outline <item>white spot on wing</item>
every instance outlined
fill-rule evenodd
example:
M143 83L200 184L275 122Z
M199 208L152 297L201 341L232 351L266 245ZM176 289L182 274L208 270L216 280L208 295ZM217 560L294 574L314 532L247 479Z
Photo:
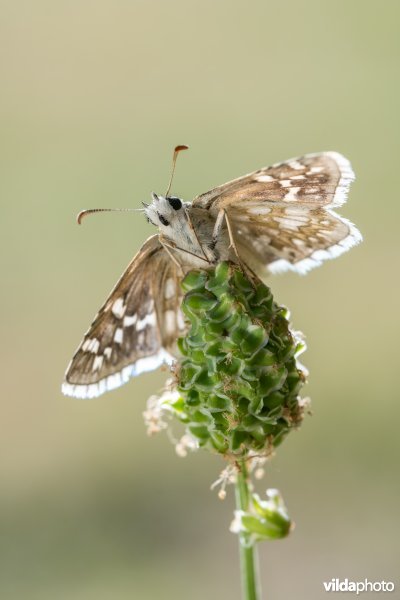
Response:
M166 281L165 287L164 294L165 299L169 299L175 296L176 294L176 287L175 282L173 278L168 278Z
M297 238L292 238L292 242L296 245L300 247L305 245L305 241L301 239Z
M117 298L119 299L115 300L112 306L112 312L115 317L119 319L123 317L126 309L126 306L125 306L122 298Z
M289 218L281 217L274 217L274 220L279 223L284 227L282 228L288 229L297 230L300 225L303 223L299 223Z
M115 343L122 344L123 338L123 329L121 328L117 328L115 331L114 335L114 339L113 337Z
M248 214L258 215L256 216L267 214L271 212L271 208L264 206L260 204L259 206L252 206L247 209Z
M87 338L83 343L81 349L85 352L90 352L96 354L98 350L100 345L99 341L95 338Z
M134 315L126 315L123 320L123 326L125 327L129 327L135 324L137 320L137 316L136 314Z
M101 355L99 355L95 357L92 368L92 371L95 371L101 368L103 361L103 356Z
M178 310L177 313L177 323L179 330L184 330L185 328L185 323L183 315L181 310Z
M98 352L100 345L100 344L99 340L94 338L92 340L90 348L91 352L96 354Z
M299 170L303 169L304 167L299 161L295 160L290 160L288 164L292 169Z
M256 181L261 182L266 182L264 183L275 181L275 178L269 175L259 175L256 177Z
M155 326L157 323L156 316L155 312L151 312L141 319L137 321L136 330L140 331L146 328L146 326L150 325L151 326Z
M309 220L308 211L303 208L303 207L295 205L293 205L285 207L284 211L286 215L289 215L299 219L304 219Z
M298 187L292 187L289 192L285 195L284 200L287 201L293 201L297 200L297 195L298 191L302 188Z
M166 332L170 334L174 333L176 329L176 316L175 311L171 310L167 310L166 312L165 310L164 320Z

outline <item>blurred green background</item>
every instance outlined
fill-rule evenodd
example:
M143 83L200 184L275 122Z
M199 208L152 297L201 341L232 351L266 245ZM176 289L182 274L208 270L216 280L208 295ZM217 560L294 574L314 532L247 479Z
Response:
M152 190L162 193L167 186L173 145L184 142L192 148L180 158L173 191L186 199L256 168L307 152L335 149L351 159L357 178L342 214L355 222L366 238L362 245L306 276L286 275L269 280L277 299L290 307L294 326L306 333L309 349L302 359L311 371L307 393L312 397L314 414L281 447L258 491L279 486L297 526L290 539L261 546L262 579L266 598L325 598L322 582L334 577L397 581L399 551L399 442L398 438L399 240L399 3L395 1L237 1L1 0L1 164L2 358L0 596L5 599L64 600L240 598L236 538L228 531L233 505L232 492L224 503L208 490L223 466L220 459L201 453L179 460L165 435L149 440L141 417L147 397L161 387L166 374L149 374L98 400L83 401L62 397L59 389L65 367L88 325L128 261L152 230L141 215L99 215L76 227L75 214L84 207L139 206Z

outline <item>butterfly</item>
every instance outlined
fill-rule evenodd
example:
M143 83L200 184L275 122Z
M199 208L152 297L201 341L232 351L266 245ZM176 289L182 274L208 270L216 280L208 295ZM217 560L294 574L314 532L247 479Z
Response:
M180 280L192 268L213 268L219 261L230 260L252 271L262 278L269 274L291 270L302 274L319 265L325 260L336 257L361 241L361 234L351 222L335 213L333 209L344 204L354 175L349 161L336 151L310 154L266 167L217 187L187 202L169 194L177 153L187 146L176 146L169 191L163 196L152 193L152 202L143 206L148 221L158 228L158 233L148 238L131 261L95 318L68 366L62 388L64 394L80 398L96 397L127 382L131 377L174 361L176 339L185 332L185 323L180 309L182 298Z

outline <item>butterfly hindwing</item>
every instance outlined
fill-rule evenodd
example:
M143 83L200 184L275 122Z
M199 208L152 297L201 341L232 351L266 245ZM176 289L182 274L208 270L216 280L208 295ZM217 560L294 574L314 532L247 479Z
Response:
M232 211L230 218L234 225L236 243L239 254L260 276L292 270L302 274L319 265L325 260L338 256L360 241L361 237L358 231L350 221L341 217L330 210L310 209L294 206L287 207L277 206L270 210L269 218L264 215L254 220L248 219L246 215L238 211Z

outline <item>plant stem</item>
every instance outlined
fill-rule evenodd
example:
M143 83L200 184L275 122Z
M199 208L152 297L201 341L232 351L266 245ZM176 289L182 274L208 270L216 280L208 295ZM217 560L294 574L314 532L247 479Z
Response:
M243 600L261 600L261 590L259 580L257 547L250 543L249 535L245 533L240 533L239 540L240 564L243 596ZM245 461L240 461L235 488L236 496L236 505L238 510L248 511L249 501L249 496L248 475Z

